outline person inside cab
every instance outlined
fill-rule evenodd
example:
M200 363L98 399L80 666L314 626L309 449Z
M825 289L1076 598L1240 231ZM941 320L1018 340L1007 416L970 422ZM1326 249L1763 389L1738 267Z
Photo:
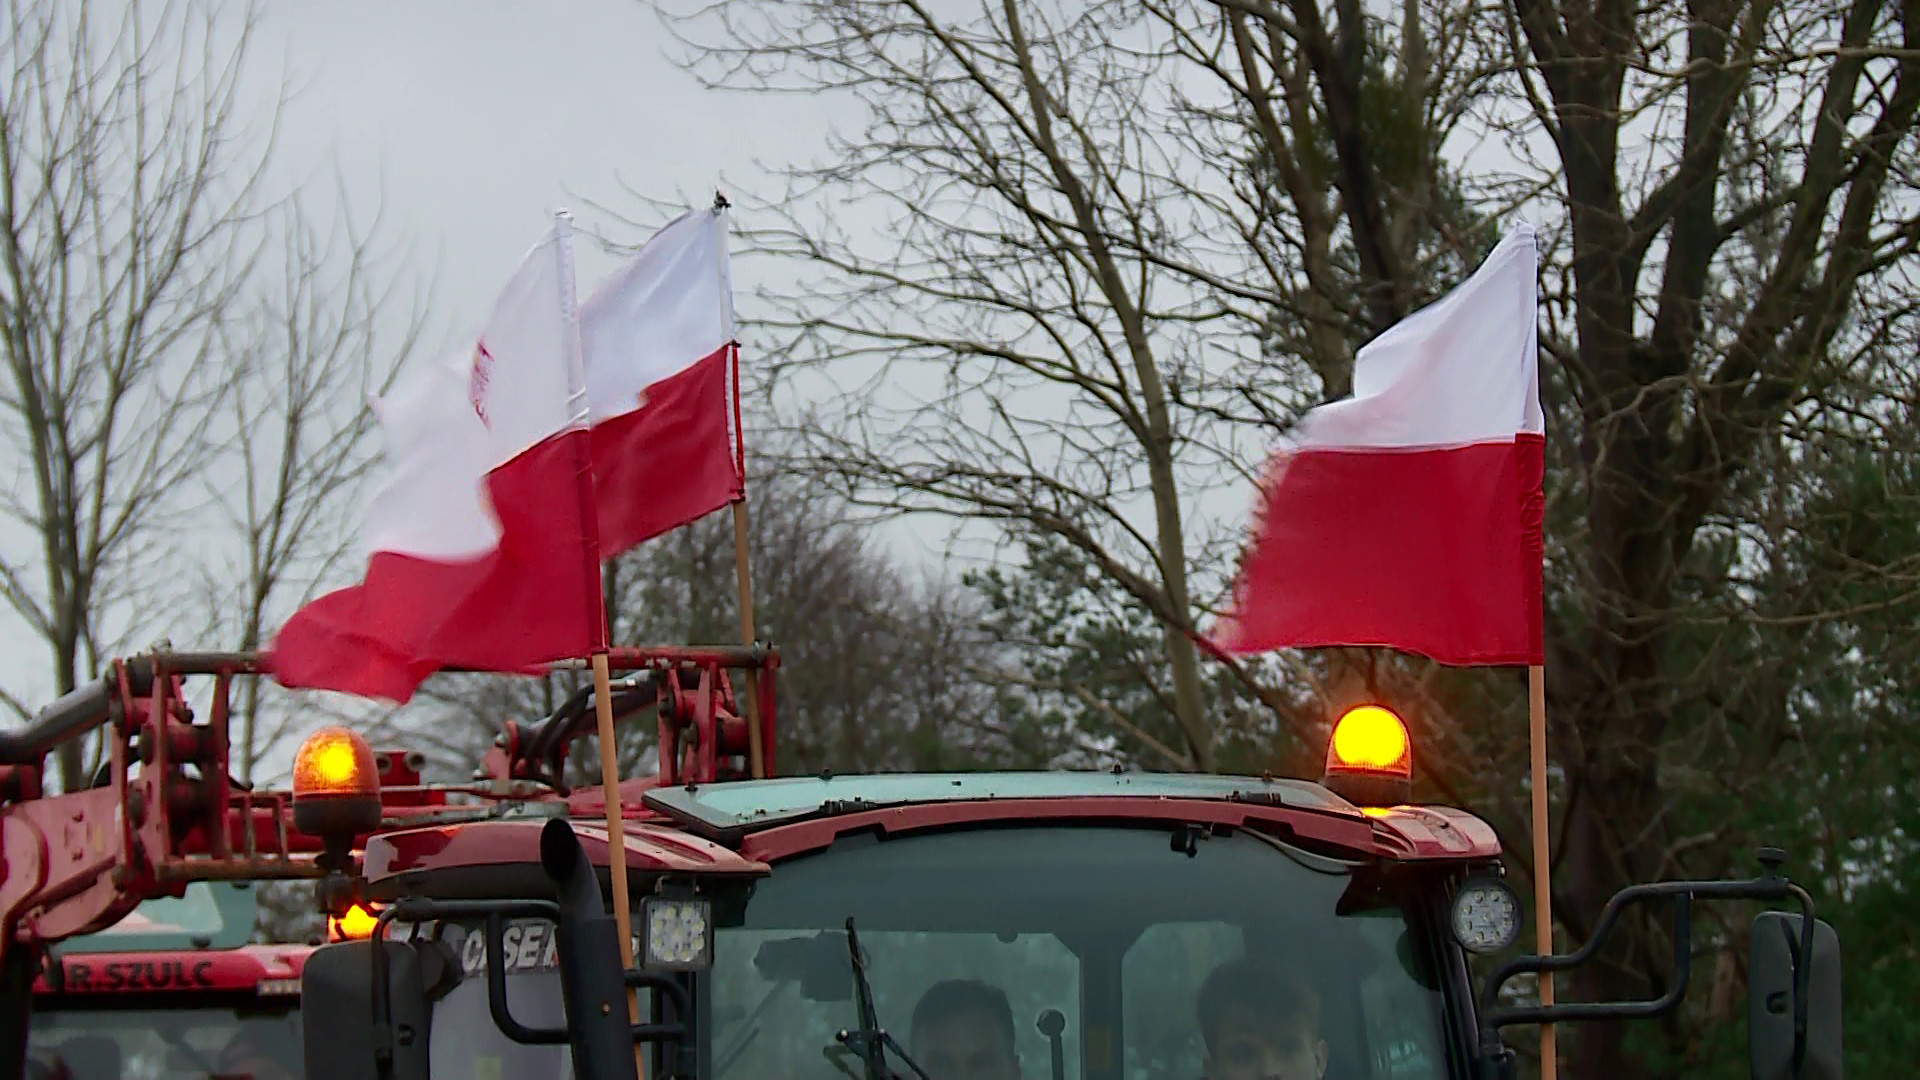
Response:
M30 1077L43 1076L51 1080L120 1080L123 1074L123 1052L117 1040L107 1036L80 1036L68 1039L55 1049L53 1061L38 1063L37 1070L31 1062L26 1074Z
M1020 1080L1020 1067L1016 1053L1013 1014L1005 993L987 984L971 980L952 980L933 985L920 999L911 1016L909 1053L931 1080Z
M1299 978L1278 973L1247 958L1224 963L1210 974L1199 991L1197 1008L1207 1080L1322 1080L1328 1060L1328 1045L1320 1032L1320 1003L1317 995Z
M255 1029L243 1026L223 1050L212 1080L300 1080L303 1068L298 1049Z

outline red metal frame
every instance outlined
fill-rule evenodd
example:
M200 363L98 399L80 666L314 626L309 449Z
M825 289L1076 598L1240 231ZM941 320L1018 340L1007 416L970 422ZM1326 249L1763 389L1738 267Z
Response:
M109 766L103 786L56 797L39 797L44 759L22 762L18 741L0 772L0 949L45 944L108 927L147 897L174 894L193 880L320 878L321 839L293 831L289 793L245 790L228 780L229 695L234 678L268 673L261 659L250 654L160 654L112 663L106 684L112 693L87 699L99 716L67 710L60 721L63 739L108 727ZM651 673L647 684L623 679L628 714L636 701L658 707L660 774L622 782L619 793L636 825L628 840L628 865L691 873L765 873L771 862L824 846L843 831L877 827L890 832L1008 819L1155 820L1236 826L1258 821L1281 826L1308 842L1399 860L1469 860L1499 856L1493 829L1470 814L1444 807L1402 807L1387 811L1327 810L1191 799L1002 799L874 809L765 828L748 835L737 852L700 840L642 807L641 796L651 787L745 777L749 737L729 671L758 670L763 754L773 774L777 654L758 646L614 648L609 667L622 674ZM380 750L384 815L379 831L355 839L367 885L416 871L538 861L537 823L487 820L489 802L505 799L565 802L569 816L598 814L606 793L593 786L570 792L558 780L571 742L594 730L592 709L577 709L533 726L509 721L470 785L424 786L417 756ZM188 675L212 676L214 692L206 721L197 723L181 684ZM582 825L591 858L605 862L606 837ZM455 793L476 797L482 805L450 805ZM586 668L586 661L568 661L554 669Z
M244 653L157 653L113 662L102 682L69 695L45 712L31 750L0 766L0 950L44 945L109 927L149 896L176 895L192 881L304 879L324 876L314 857L324 844L293 829L290 793L246 790L229 780L230 691L235 677L271 674L263 657ZM656 673L663 775L634 783L636 792L651 783L707 782L746 773L747 727L739 715L727 669L758 669L763 752L769 773L773 769L775 652L756 646L615 648L608 655L613 671ZM381 750L383 829L483 816L487 808L449 806L448 795L467 794L483 800L561 798L548 764L564 762L568 744L592 728L562 731L550 762L533 760L525 739L533 729L510 723L478 775L487 785L423 785L416 756ZM49 797L42 793L47 750L61 741L85 736L106 727L107 773L100 787ZM215 689L205 722L197 722L182 686L186 676L212 676ZM553 671L587 667L581 659L551 665ZM583 789L569 803L600 793Z
M1003 821L1147 821L1244 827L1253 822L1278 826L1307 842L1341 848L1357 856L1377 856L1401 861L1466 860L1498 857L1500 850L1494 830L1473 816L1452 808L1406 807L1379 814L1196 799L1141 799L1136 797L1104 796L1087 798L1012 798L930 803L867 810L766 827L745 835L737 852L694 836L678 825L641 819L626 831L628 867L680 873L764 873L772 863L827 847L842 833L877 828L891 835L963 824ZM496 821L385 832L369 841L363 868L371 892L395 877L460 868L538 863L539 821ZM606 831L580 822L576 827L595 866L606 866ZM636 797L657 781L631 781ZM579 816L589 809L570 801L570 813Z
M779 664L778 653L757 646L665 647L617 647L609 650L609 669L618 674L653 673L657 689L660 783L705 782L748 776L748 720L741 718L728 670L759 670L759 712L765 770L771 776L775 769L775 679ZM535 747L535 727L508 720L495 746L488 750L475 776L493 796L533 795L545 789L565 790L561 780L571 742L595 728L593 712L581 714L577 728L564 732L551 755L542 756ZM555 668L583 666L570 662Z
M545 822L536 820L474 822L383 832L369 840L362 865L369 897L383 899L385 884L417 874L458 869L539 864L539 837ZM638 821L622 831L629 871L757 877L770 872L765 862L695 836L676 825ZM607 866L608 839L605 827L578 820L574 825L588 859L596 866Z

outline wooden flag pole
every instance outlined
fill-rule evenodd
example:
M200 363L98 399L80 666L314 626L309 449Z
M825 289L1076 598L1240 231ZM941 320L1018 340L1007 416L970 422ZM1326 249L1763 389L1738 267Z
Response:
M1529 666L1529 691L1533 852L1536 920L1536 952L1544 957L1553 953L1548 813L1544 665L1534 664ZM1541 1025L1541 1080L1555 1080L1557 1069L1557 1043L1554 1024ZM1552 972L1541 972L1538 977L1540 1003L1545 1006L1555 1003Z
M742 643L751 649L756 639L750 574L748 514L744 486L744 436L741 425L738 379L738 341L732 343L733 384L732 393L737 477L742 486L739 496L732 504L735 545L737 591ZM746 713L748 729L750 775L756 779L765 778L766 772L759 695L759 667L749 667L746 672ZM713 207L717 214L729 209L731 204L722 191L716 190Z
M608 836L608 861L619 954L623 971L635 967L632 946L631 911L624 839L624 815L619 790L619 773L613 721L608 653L603 649L594 651L592 659L606 827ZM630 1022L640 1022L637 991L631 985L626 989ZM645 1079L647 1071L644 1051L636 1044L634 1050L638 1077Z
M742 642L749 647L755 643L754 615L749 566L749 534L746 502L743 494L732 506L735 540L736 571ZM746 673L746 708L751 776L757 779L765 777L764 752L759 705L759 669L751 666Z

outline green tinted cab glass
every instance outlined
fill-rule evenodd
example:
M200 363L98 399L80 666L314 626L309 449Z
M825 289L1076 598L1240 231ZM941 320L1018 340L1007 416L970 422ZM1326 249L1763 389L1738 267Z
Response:
M1216 1028L1302 1029L1309 1080L1395 1080L1443 1076L1440 1000L1401 910L1390 901L1341 905L1352 883L1349 866L1296 853L1245 831L1199 840L1192 855L1177 849L1167 828L1047 825L843 840L827 851L785 863L755 887L741 922L718 930L711 998L711 1080L827 1080L864 1074L860 1062L840 1051L835 1032L858 1025L843 926L854 918L880 1021L937 1080L1054 1080L1055 1054L1046 1030L1051 1020L1059 1031L1058 1080L1291 1080L1284 1048L1213 1062L1200 1010L1201 986L1222 965L1245 969L1247 982L1227 994L1268 1002L1262 1016L1226 1016Z
M649 790L642 797L648 806L702 832L727 833L800 819L836 809L982 800L1128 797L1260 801L1357 816L1360 812L1317 785L1289 779L1144 773L1101 773L1060 771L935 774L887 774L783 778L696 786L661 787Z
M301 1035L298 1011L288 1002L255 1004L232 994L217 1002L209 995L198 995L190 1006L129 1008L109 995L90 995L85 1002L35 1012L27 1048L26 1080L144 1080L156 1078L252 1075L253 1080L302 1080Z
M859 1024L844 928L854 918L880 1022L938 1080L1054 1080L1057 1031L1059 1080L1291 1080L1301 1061L1324 1080L1437 1080L1444 1075L1440 999L1401 909L1391 897L1358 902L1350 865L1311 857L1244 830L1197 840L1190 855L1167 828L1044 824L965 829L877 839L870 834L847 837L825 851L782 862L744 900L719 907L714 966L704 977L703 1080L863 1080L864 1069L835 1036ZM433 1077L567 1077L565 1048L515 1046L496 1030L488 1011L478 943L449 927L469 976L433 1010ZM1266 1050L1237 1044L1216 1055L1200 1014L1201 988L1217 968L1239 962L1269 1005L1261 1016L1228 1018L1227 1028L1298 1032ZM560 1022L559 991L547 929L508 939L509 999L515 1016L533 1026ZM1280 988L1293 985L1308 993L1296 1000Z
M144 901L114 926L55 945L55 954L157 951L180 951L205 948L230 949L249 943L259 914L258 891L253 882L194 882L186 885L180 897L158 897Z

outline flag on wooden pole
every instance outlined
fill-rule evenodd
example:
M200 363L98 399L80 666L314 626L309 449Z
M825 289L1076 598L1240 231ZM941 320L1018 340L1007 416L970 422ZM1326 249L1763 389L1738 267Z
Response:
M588 297L581 307L580 324L590 405L602 543L609 557L739 500L745 492L738 415L737 361L726 223L720 207L691 210L664 226Z
M1311 410L1275 454L1267 471L1253 540L1234 592L1232 608L1209 635L1214 644L1232 654L1286 647L1339 645L1389 646L1457 665L1540 663L1543 644L1541 613L1543 416L1538 397L1535 245L1530 226L1512 228L1473 276L1440 300L1387 329L1357 353L1352 397Z
M1332 645L1392 647L1451 665L1528 665L1536 947L1542 955L1553 952L1547 805L1543 593L1544 414L1539 401L1537 321L1537 255L1531 226L1515 224L1471 277L1443 298L1389 328L1358 352L1351 397L1309 411L1269 464L1250 548L1235 585L1231 609L1209 634L1209 642L1228 654ZM1557 1070L1554 1027L1542 1028L1542 1077L1552 1080ZM1554 1002L1550 972L1539 983L1542 1004Z
M405 703L425 678L444 667L531 673L553 659L583 656L603 643L587 400L578 350L570 236L562 218L522 257L481 329L458 352L412 370L375 408L386 442L386 480L371 502L361 534L370 555L362 582L322 596L296 612L278 632L269 653L275 676L284 686L328 689Z
M386 480L370 506L361 537L370 554L363 582L320 597L290 618L271 644L270 663L283 686L328 689L405 703L430 674L447 667L531 674L552 660L585 656L606 645L598 562L743 498L734 320L724 223L716 209L691 211L665 226L580 305L575 299L570 225L565 216L521 260L481 331L457 353L414 370L375 408L386 440Z

